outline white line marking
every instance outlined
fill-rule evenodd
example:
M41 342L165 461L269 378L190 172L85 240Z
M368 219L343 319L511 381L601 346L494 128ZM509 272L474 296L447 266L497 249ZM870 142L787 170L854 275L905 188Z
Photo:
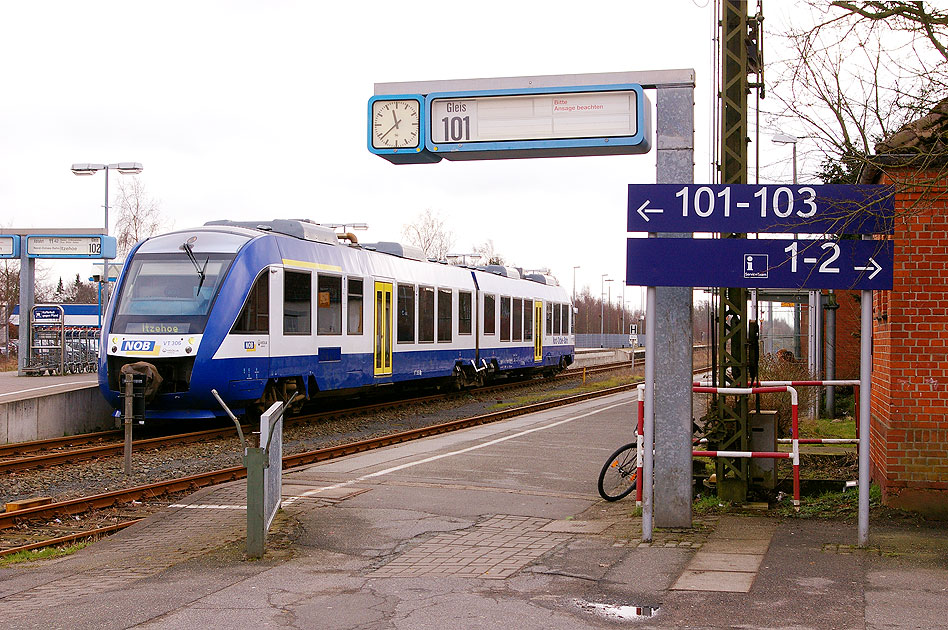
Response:
M13 396L19 394L35 391L64 386L71 385L84 384L93 385L97 384L97 380L92 381L78 381L59 383L56 384L19 390L12 392L8 392L0 394L0 397Z
M618 407L631 404L627 402L621 402L576 416L558 421L551 424L525 430L518 433L492 440L462 449L428 457L420 460L403 464L364 475L351 480L307 491L298 496L290 497L282 502L283 507L290 505L299 499L326 491L338 489L359 483L363 481L448 457L463 454L527 435L535 432L552 428Z

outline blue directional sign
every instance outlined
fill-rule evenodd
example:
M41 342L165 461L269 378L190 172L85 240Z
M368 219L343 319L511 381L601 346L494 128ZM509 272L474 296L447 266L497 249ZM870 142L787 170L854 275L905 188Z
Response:
M853 234L891 234L894 230L894 187L875 185L728 185L666 184L638 185L629 185L628 204L628 232L679 232Z
M875 240L732 239L649 238L628 238L627 243L627 261L626 284L631 285L652 286L701 287L712 286L758 288L891 290L893 285L893 241Z
M17 235L0 235L0 259L15 258L19 258L19 253L20 237Z

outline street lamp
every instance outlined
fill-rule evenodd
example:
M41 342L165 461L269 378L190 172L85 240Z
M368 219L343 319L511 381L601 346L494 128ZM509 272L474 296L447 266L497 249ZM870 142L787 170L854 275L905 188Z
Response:
M798 138L787 134L779 133L772 138L772 142L779 144L792 144L792 164L793 184L797 184L797 144Z
M101 170L105 171L104 235L109 235L109 196L108 177L110 169L115 170L122 174L140 174L143 169L142 164L137 162L119 162L110 164L88 163L76 163L71 166L72 173L78 176L90 176ZM101 329L104 304L102 297L102 285L108 283L108 261L103 257L102 264L102 274L99 284L99 325Z
M603 346L604 342L603 336L604 332L604 303L603 297L605 294L605 288L604 283L613 281L612 279L605 277L609 274L602 274L601 279L601 290L600 294L601 310L601 329L600 333L601 337L601 347Z
M582 267L578 266L573 266L573 283L572 300L575 304L575 297L576 277L576 270Z
M141 163L135 162L120 162L111 164L83 163L72 164L71 169L74 175L81 176L90 176L101 170L105 170L105 202L104 206L105 216L104 234L108 236L109 232L108 207L109 209L108 178L109 170L113 169L122 174L138 174L142 172L143 168Z

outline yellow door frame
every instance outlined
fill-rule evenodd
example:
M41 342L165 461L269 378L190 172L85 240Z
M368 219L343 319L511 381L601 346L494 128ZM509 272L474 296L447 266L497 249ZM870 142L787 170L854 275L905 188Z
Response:
M375 281L374 286L374 319L373 356L374 377L389 376L393 374L392 360L393 306L392 302L393 294L393 283Z
M538 362L542 361L542 357L543 345L542 341L543 337L543 301L534 301L534 361Z

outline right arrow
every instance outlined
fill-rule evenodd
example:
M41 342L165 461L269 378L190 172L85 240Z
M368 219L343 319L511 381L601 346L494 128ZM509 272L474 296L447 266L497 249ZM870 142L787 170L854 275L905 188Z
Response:
M882 269L881 265L875 261L872 257L869 257L869 265L865 266L858 266L854 267L855 271L871 271L868 277L869 279L873 279Z

